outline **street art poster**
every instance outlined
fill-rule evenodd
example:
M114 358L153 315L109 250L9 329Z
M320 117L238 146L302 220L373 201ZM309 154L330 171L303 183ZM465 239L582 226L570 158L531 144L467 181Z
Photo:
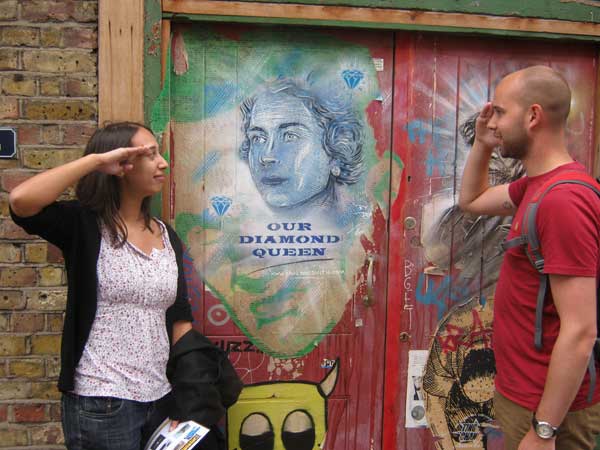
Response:
M308 42L287 42L285 37L265 42L265 31L247 32L242 40L205 31L176 31L171 46L172 73L167 80L168 113L158 107L154 114L153 128L168 130L174 148L175 225L204 283L225 308L227 314L260 350L273 357L290 358L309 354L338 322L360 281L359 273L368 257L362 239L371 239L373 208L385 209L371 187L384 175L375 148L375 137L366 112L370 104L382 101L374 62L366 47L335 41L316 33Z
M440 323L433 339L423 379L427 417L433 435L440 438L435 447L440 450L463 448L476 449L487 448L488 436L500 437L498 427L494 422L493 402L495 367L491 338L492 334L493 301L491 299L484 305L480 304L480 298L474 297L464 304L453 308Z
M309 450L325 448L325 441L327 430L327 400L336 386L340 362L336 362L323 379L317 382L293 382L265 383L245 386L238 402L228 410L227 419L228 430L239 430L239 432L230 432L228 437L229 449L265 449L280 450L303 449Z

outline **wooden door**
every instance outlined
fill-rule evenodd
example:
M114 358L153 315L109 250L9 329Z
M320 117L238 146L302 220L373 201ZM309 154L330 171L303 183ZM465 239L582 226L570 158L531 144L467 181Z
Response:
M404 166L391 211L388 299L384 442L385 449L501 449L503 436L493 420L492 389L495 371L491 335L493 292L502 256L498 245L508 230L510 219L471 217L462 214L455 206L462 172L472 136L470 122L486 101L492 97L496 85L506 73L534 64L549 65L562 73L571 86L573 101L567 129L568 145L573 157L591 169L593 162L593 131L597 65L596 51L592 46L581 44L448 36L429 34L397 34L395 51L394 152ZM411 375L408 358L420 350L430 350L422 382L416 386L424 391L424 402L410 406L406 393L417 388L408 380ZM508 182L522 175L520 163L494 155L490 166L490 179L497 184ZM423 406L430 428L407 428L407 415L420 416ZM476 394L465 391L463 382L476 378L482 387Z
M171 168L170 217L188 250L187 269L196 327L226 350L246 385L239 402L227 412L227 428L229 449L381 449L387 273L387 225L391 168L394 160L391 150L393 45L392 33L188 24L173 26L165 89L153 113L153 126L164 133L163 144L169 151Z

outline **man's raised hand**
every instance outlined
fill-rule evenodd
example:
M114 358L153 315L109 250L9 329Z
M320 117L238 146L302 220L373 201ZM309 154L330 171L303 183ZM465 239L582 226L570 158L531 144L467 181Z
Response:
M489 128L488 124L494 113L492 103L488 101L484 106L476 120L475 133L475 142L478 143L486 149L490 151L500 145L500 139L495 135L495 131Z

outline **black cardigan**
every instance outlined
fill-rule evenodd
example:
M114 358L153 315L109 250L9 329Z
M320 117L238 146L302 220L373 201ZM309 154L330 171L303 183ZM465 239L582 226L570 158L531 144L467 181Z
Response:
M59 390L66 392L74 390L74 374L88 338L97 308L97 276L96 272L101 240L98 218L97 214L81 205L76 200L66 202L54 202L32 217L19 217L11 210L11 216L14 222L30 234L37 234L62 250L66 266L68 291L61 349L61 369L58 384ZM189 303L183 268L183 246L173 229L167 224L166 226L171 244L174 250L178 267L178 277L177 296L173 305L167 309L166 318L168 336L171 340L173 323L180 320L189 321L193 320Z

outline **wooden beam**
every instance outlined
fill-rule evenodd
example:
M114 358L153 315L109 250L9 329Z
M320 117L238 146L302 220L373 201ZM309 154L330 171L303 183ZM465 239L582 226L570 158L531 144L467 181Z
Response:
M267 3L256 3L233 1L205 0L163 0L163 13L227 16L305 20L315 21L317 25L319 21L336 22L350 26L354 23L380 25L409 25L413 26L475 29L589 36L600 36L600 24L570 21L492 16L478 14L444 13L424 11L375 8Z
M143 82L144 0L99 0L99 122L127 120L143 122L144 118L143 109Z
M170 46L171 20L162 20L161 33L161 89L163 88L166 75L167 66L168 48Z

